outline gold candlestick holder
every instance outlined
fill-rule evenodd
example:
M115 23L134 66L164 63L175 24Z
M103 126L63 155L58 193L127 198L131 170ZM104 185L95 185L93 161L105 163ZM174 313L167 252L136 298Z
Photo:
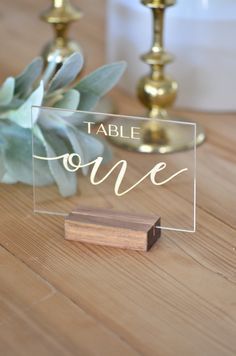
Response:
M46 64L50 62L56 55L56 59L59 67L64 61L67 58L74 52L79 52L83 56L82 50L78 42L69 38L68 35L68 31L71 24L81 18L83 14L82 14L81 10L71 5L70 0L52 0L52 4L49 9L42 13L41 19L48 23L52 25L54 30L55 35L54 39L47 44L43 49L42 54Z
M174 121L185 121L180 118L169 117L167 109L173 104L177 96L178 86L177 82L170 78L165 73L165 66L173 61L173 57L165 51L163 39L164 25L164 15L166 8L175 4L176 0L141 0L142 4L151 9L153 14L153 26L154 38L151 50L146 54L141 57L144 62L150 65L151 69L150 73L142 78L139 82L137 88L137 94L140 101L144 105L148 112L147 116L153 119L142 127L141 140L135 140L123 141L118 138L112 138L113 143L129 150L148 153L169 153L193 148L194 143L192 139L192 135L190 131L185 129L186 125L180 125ZM204 129L199 125L197 125L197 145L201 144L205 139ZM166 125L155 119L164 119L173 120L172 125Z
M74 6L67 0L52 0L51 7L41 14L41 19L53 26L55 35L54 39L44 46L42 54L46 66L56 55L56 60L58 65L56 69L57 71L62 64L69 56L75 52L79 52L84 58L83 51L78 42L71 40L68 36L68 30L71 24L76 21L80 19L83 15L82 11ZM101 99L96 108L96 110L100 112L114 113L118 112L116 106L110 98L105 97Z

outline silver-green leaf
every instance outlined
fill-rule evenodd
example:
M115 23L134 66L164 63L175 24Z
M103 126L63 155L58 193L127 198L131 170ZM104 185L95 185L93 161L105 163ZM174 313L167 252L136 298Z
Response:
M8 112L7 118L13 122L24 128L30 128L31 126L31 112L32 106L40 106L42 103L44 92L44 90L43 81L41 81L39 86L30 96L19 109L15 110L12 110ZM34 110L33 112L32 110L32 123L34 124L37 120L38 114L38 110Z
M0 88L0 106L5 106L9 104L12 101L14 93L15 85L15 80L13 77L8 77Z
M20 75L15 78L15 94L20 97L27 97L29 93L32 89L33 85L38 77L39 77L42 71L43 67L43 61L41 57L37 57L28 65Z
M76 52L66 59L62 66L57 72L49 84L48 93L50 93L59 89L63 88L68 85L75 80L77 76L81 70L83 65L83 59L81 54Z
M93 136L87 134L80 130L79 130L72 126L65 126L65 133L73 148L74 153L79 154L81 158L81 161L82 165L86 164L97 158L98 156L102 156L104 149L104 147L102 143ZM87 167L82 167L82 171L84 175L87 175L88 173L89 168Z
M57 57L59 53L59 50L58 50L53 54L52 58L48 64L43 74L42 79L44 83L45 88L46 87L48 83L51 79L52 77L55 73L57 65Z
M59 108L71 110L76 110L79 104L80 99L80 95L79 92L73 89L70 89L64 94L62 99L55 103L54 106L55 108ZM71 116L71 113L70 114Z
M31 185L33 184L32 155L32 135L31 130L22 128L14 124L9 125L11 126L6 126L2 129L3 131L6 142L5 148L3 152L5 173L3 177L2 176L2 181L9 184L20 182ZM36 185L42 186L52 184L54 180L49 170L48 165L46 161L40 161L34 166L36 181ZM44 147L42 143L35 137L34 144L34 148L40 156L45 156L46 152Z
M91 110L95 107L101 97L105 95L109 91L113 88L123 74L125 70L126 66L125 62L121 61L116 63L106 65L98 69L97 70L81 80L74 88L79 91L81 96L80 103L78 109L86 111Z
M76 173L69 172L65 169L63 165L62 160L49 160L48 163L50 171L58 187L60 193L63 197L67 197L72 196L76 194L77 188L77 180ZM59 137L56 133L52 132L48 133L44 132L43 134L39 127L37 130L37 136L44 144L46 151L46 158L53 158L69 153L70 147L65 143L63 139Z

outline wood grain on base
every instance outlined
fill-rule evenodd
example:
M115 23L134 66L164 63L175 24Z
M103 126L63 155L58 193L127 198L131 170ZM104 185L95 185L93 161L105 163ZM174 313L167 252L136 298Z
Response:
M101 245L134 250L147 251L150 249L160 236L161 232L160 227L160 217L155 216L135 215L127 213L123 213L104 209L77 209L68 216L65 220L65 239L70 240Z

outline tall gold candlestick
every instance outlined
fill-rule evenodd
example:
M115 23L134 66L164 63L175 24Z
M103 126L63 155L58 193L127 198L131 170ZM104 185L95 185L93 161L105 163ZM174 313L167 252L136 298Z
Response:
M57 52L57 61L58 65L61 65L65 59L73 53L77 51L82 54L82 50L80 46L76 41L72 40L68 37L68 30L70 25L75 21L79 20L82 16L81 10L71 5L70 0L52 0L52 4L50 8L44 12L41 16L42 19L53 26L55 35L54 39L45 46L42 52L42 56L44 57L46 63L50 62Z
M137 96L147 110L147 116L154 119L143 124L140 140L135 140L123 141L118 138L111 138L115 144L130 150L147 153L167 153L179 151L192 148L194 144L192 132L186 128L189 125L181 125L175 121L185 121L181 119L169 117L168 110L174 102L177 96L178 86L177 82L166 75L165 70L166 65L173 61L173 57L165 51L163 38L164 36L164 17L166 8L175 4L176 0L141 0L142 4L151 9L153 16L153 44L150 51L141 57L143 61L149 65L151 69L149 74L143 77L139 82L137 88ZM196 144L201 144L205 139L205 134L203 128L197 124ZM174 119L170 126L165 122L166 119ZM162 122L156 119L162 119Z
M174 102L176 98L178 86L176 82L165 75L165 65L173 61L173 57L165 51L163 42L164 20L164 12L166 7L174 4L175 0L162 1L142 0L142 3L151 9L153 14L153 26L154 38L152 47L149 53L142 56L142 60L146 63L151 66L151 73L140 80L137 90L139 99L144 105L148 109L150 117L167 118L167 113L166 108L170 107Z
M175 5L176 0L141 0L141 3L151 9L153 14L153 31L154 35L153 44L150 52L142 56L142 60L148 64L151 68L150 74L144 77L140 80L137 88L138 98L148 110L148 116L154 119L143 127L142 140L139 144L132 148L141 152L144 143L148 152L168 153L188 149L193 146L191 133L185 130L183 125L174 124L170 125L161 125L156 119L170 119L167 109L171 107L177 96L178 86L177 82L168 77L165 73L165 66L173 61L173 57L165 51L163 38L164 36L164 20L165 10L170 6ZM205 134L203 128L197 124L196 144L201 144L205 139ZM182 119L174 118L175 120L182 121Z
M78 42L71 40L68 36L68 31L71 24L72 23L80 19L83 15L81 10L73 6L72 5L69 0L52 0L51 7L42 14L41 17L44 21L52 25L54 29L55 36L54 39L45 46L42 52L42 55L44 59L46 64L56 57L58 65L56 69L59 69L64 60L70 56L73 52L79 52L83 57L83 52ZM116 112L116 107L113 102L113 101L108 98L103 98L98 104L96 108L97 111L106 112Z

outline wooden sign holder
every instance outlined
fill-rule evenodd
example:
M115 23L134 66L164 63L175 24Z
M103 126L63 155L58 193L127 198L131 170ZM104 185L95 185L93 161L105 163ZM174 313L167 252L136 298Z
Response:
M109 209L77 209L71 213L65 219L65 239L70 240L106 246L143 251L148 251L158 239L161 235L160 222L160 217L147 215L149 216L116 212Z

